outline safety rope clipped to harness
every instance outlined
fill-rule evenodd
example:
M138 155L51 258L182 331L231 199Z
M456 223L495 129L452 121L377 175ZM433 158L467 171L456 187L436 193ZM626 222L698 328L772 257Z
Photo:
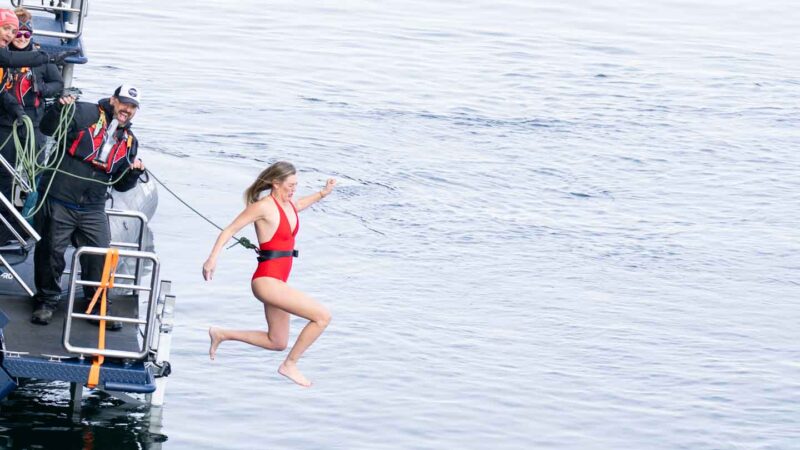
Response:
M99 312L101 316L106 316L107 310L107 298L108 290L114 288L114 280L119 258L119 249L111 248L107 251L100 285L96 291L85 313L89 315L99 299L100 302ZM86 386L90 388L94 388L99 384L100 367L104 361L104 356L100 355L96 355L92 364ZM106 319L99 319L98 349L105 350L105 345Z

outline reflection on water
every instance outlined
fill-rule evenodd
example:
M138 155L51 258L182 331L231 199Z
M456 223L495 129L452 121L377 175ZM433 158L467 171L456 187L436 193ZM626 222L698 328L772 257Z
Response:
M125 450L146 448L159 449L168 437L161 433L161 408L127 406L122 401L97 393L84 397L81 415L73 417L69 402L68 383L29 382L16 390L3 402L0 417L0 448L29 448L82 449L86 450L108 448Z

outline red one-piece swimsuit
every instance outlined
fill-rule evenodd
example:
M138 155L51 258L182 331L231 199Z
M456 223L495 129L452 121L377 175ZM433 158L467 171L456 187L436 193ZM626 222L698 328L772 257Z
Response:
M273 236L268 242L260 243L259 250L290 251L294 250L295 238L299 228L299 217L296 209L293 204L291 205L297 219L294 231L291 230L290 224L282 208L274 197L270 196L276 204L280 215L279 224ZM252 278L253 280L260 277L271 277L286 282L289 276L291 270L293 257L285 256L260 262Z

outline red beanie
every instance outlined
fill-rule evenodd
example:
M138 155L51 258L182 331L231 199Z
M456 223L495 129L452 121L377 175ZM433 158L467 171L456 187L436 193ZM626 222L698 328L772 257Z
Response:
M7 25L12 25L16 30L19 26L19 22L18 18L14 12L10 10L6 9L0 9L0 27Z

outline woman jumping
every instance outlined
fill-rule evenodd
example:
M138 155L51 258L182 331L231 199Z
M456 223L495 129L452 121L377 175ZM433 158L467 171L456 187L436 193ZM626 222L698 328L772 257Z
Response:
M336 183L336 179L328 179L324 188L316 193L299 199L295 204L292 200L297 184L296 169L290 162L279 161L266 168L245 192L246 207L229 226L220 233L210 254L203 266L204 280L211 280L215 269L217 256L228 240L246 225L254 222L257 237L260 243L259 263L251 282L252 291L256 298L263 303L268 327L267 331L226 329L209 327L210 346L209 357L214 360L217 347L224 341L231 340L243 342L270 350L283 351L287 346L291 313L306 319L310 322L304 327L284 362L278 367L278 372L301 386L308 387L312 384L297 368L297 361L308 347L317 339L330 322L331 314L325 307L304 293L291 287L286 283L291 270L295 239L299 226L299 218L297 213L330 194ZM260 194L269 190L269 194L260 199Z

